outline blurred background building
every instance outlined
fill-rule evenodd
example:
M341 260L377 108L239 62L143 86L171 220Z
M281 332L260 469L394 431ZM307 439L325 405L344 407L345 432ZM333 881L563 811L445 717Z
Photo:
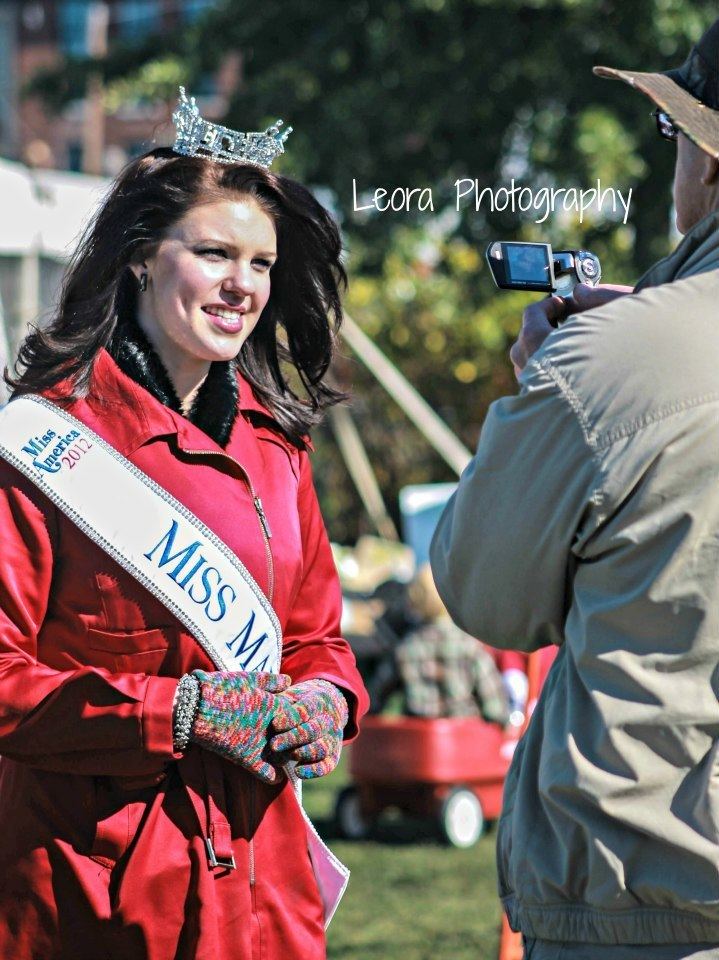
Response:
M104 57L110 48L123 46L128 49L156 40L160 52L163 36L194 21L212 6L212 0L109 0L103 4L86 0L36 0L9 2L0 5L0 154L36 166L99 174L115 175L127 160L149 148L168 118L167 104L143 100L124 102L117 110L108 112L98 108L102 90L88 80L86 97L72 101L57 115L49 113L38 97L22 96L24 87L39 71L55 68L67 58ZM238 58L227 54L220 58L216 71L205 74L193 92L199 97L204 115L213 120L225 114L229 96L238 81Z
M171 142L172 132L168 120L174 101L131 96L112 109L98 75L87 78L83 97L74 98L57 110L50 110L47 100L31 93L28 86L38 75L90 57L103 58L111 51L126 50L131 57L134 50L154 43L161 52L163 37L191 25L212 5L212 0L26 0L20 3L7 0L0 5L0 270L0 361L12 359L29 323L46 316L56 300L65 264L85 223L100 198L109 177L116 175L127 161L156 145ZM213 120L223 117L239 77L239 57L227 52L218 59L216 70L203 73L194 87L204 115Z

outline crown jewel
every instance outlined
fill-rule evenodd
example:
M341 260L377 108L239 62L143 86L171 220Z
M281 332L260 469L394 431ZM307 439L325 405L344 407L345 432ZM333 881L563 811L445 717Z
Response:
M252 163L267 170L276 157L284 153L284 142L292 131L292 126L280 132L283 121L278 120L263 132L239 132L204 120L201 116L194 97L187 98L185 88L181 86L178 106L173 115L176 133L173 150L177 153L188 156L198 156L222 163Z

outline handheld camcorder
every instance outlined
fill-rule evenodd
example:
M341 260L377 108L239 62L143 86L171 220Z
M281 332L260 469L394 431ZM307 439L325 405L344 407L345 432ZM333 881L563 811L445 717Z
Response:
M487 246L486 257L496 284L500 289L529 290L569 297L578 283L584 283L593 286L598 284L601 278L601 265L598 257L589 251L581 250L553 251L550 244L494 241Z

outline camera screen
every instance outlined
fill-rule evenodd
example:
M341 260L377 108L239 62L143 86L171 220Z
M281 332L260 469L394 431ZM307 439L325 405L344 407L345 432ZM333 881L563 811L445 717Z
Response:
M506 243L505 248L509 279L515 283L546 284L547 288L551 288L550 265L546 244L536 244Z

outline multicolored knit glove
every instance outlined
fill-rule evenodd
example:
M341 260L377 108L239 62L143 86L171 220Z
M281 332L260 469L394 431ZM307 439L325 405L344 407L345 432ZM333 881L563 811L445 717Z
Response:
M273 717L272 726L277 735L270 740L270 748L274 754L273 762L283 764L292 761L296 762L295 772L302 780L325 776L337 766L341 751L343 732L348 720L348 709L346 699L335 685L325 680L306 680L291 686L279 696L281 704Z
M192 674L200 683L200 699L190 735L193 742L242 766L259 778L269 783L274 783L278 775L277 770L263 758L267 744L270 724L282 703L281 696L292 681L287 675L261 672L207 672L196 669Z

